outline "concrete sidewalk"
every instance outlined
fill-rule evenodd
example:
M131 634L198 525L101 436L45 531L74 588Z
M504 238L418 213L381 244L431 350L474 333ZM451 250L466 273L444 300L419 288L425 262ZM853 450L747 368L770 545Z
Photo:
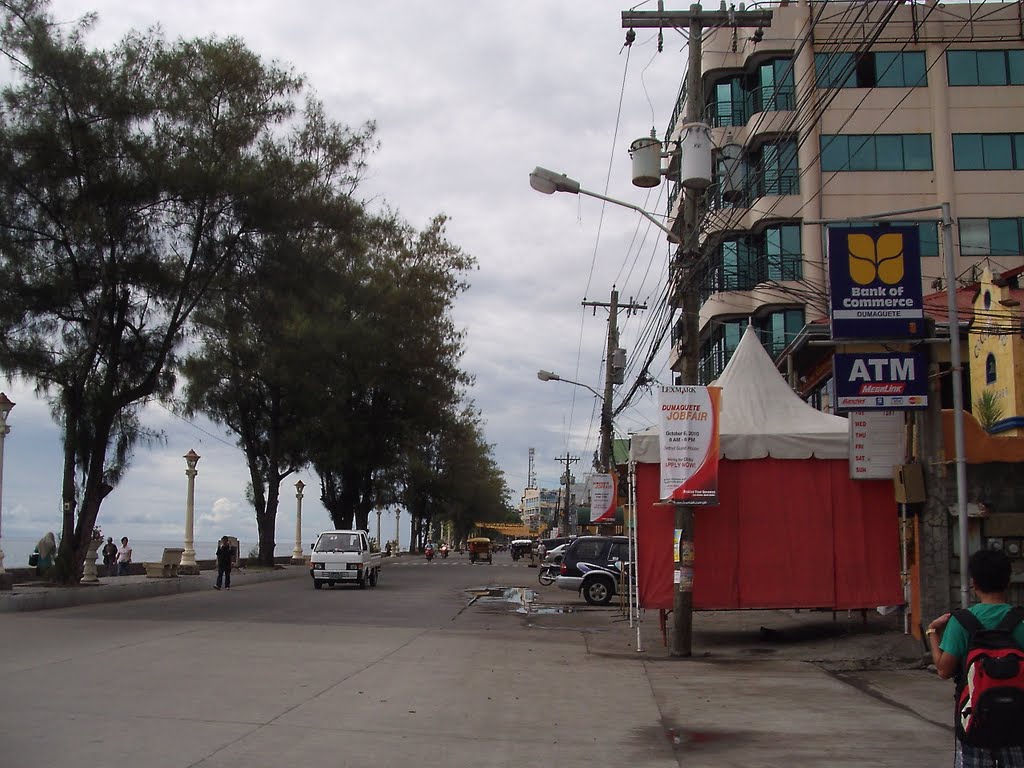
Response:
M141 599L213 589L217 571L209 570L194 576L181 576L173 578L150 578L144 575L113 577L101 577L98 583L64 587L39 582L16 584L11 591L0 591L0 612L36 611L102 603ZM242 587L266 581L293 578L308 574L308 566L279 566L273 570L253 567L233 570L231 577L233 587Z

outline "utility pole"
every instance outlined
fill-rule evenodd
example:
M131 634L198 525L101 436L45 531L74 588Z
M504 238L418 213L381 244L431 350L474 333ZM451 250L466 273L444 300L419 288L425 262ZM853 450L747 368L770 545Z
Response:
M659 1L659 11L622 11L622 28L688 28L688 65L686 75L685 123L703 123L704 99L702 76L702 35L705 26L743 28L771 26L771 11L750 11L730 9L705 12L699 4L692 4L688 12L663 10L663 3ZM684 189L682 240L678 259L683 317L682 385L698 384L697 361L699 346L699 298L695 277L700 254L699 226L699 211L700 191ZM678 560L673 603L673 630L671 634L670 655L680 657L692 655L693 600L691 579L683 578L683 569L693 566L694 510L691 505L675 504L675 528L680 532Z
M569 529L571 481L570 465L579 461L579 457L574 457L568 453L563 457L559 457L554 460L564 464L565 469L564 474L565 498L562 513L562 529L559 534L567 537Z
M610 472L613 466L612 447L613 424L612 419L612 396L613 384L622 383L621 370L614 361L619 356L617 318L620 309L624 309L630 314L636 311L648 309L645 304L637 304L631 301L623 306L618 303L619 294L613 285L609 302L593 302L584 300L581 305L594 308L595 314L598 307L609 308L608 331L605 372L605 382L601 413L601 439L599 460L601 472Z

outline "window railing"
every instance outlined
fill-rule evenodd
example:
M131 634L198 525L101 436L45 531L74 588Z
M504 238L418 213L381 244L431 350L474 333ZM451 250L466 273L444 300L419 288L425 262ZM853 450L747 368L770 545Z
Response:
M795 88L791 86L757 88L746 92L741 99L713 100L708 103L705 110L705 118L712 127L743 127L754 114L772 111L791 111L795 109Z

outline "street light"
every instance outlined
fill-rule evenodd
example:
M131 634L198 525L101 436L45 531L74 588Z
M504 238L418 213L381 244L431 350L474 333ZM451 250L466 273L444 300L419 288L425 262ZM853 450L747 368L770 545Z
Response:
M183 456L187 464L186 474L188 478L184 549L180 560L179 573L188 574L198 574L199 570L195 557L194 542L194 500L195 478L198 473L196 466L198 461L201 457L191 448L188 453Z
M553 372L541 369L537 373L537 378L543 381L560 381L584 388L593 393L602 402L601 415L601 440L600 459L602 472L611 472L611 463L612 415L610 398L606 397L587 384L566 379Z
M10 427L7 423L7 419L15 404L7 397L5 393L0 392L0 575L5 574L4 563L4 554L2 548L2 487L3 465L3 452L6 435L10 432Z
M292 555L292 561L301 564L303 561L303 554L301 532L301 519L303 492L305 486L304 481L300 480L295 483L296 493L296 521L295 544Z
M537 166L530 175L530 184L533 189L544 194L552 194L556 192L564 192L572 194L581 194L634 210L647 219L665 233L673 244L681 244L682 241L678 235L649 213L642 208L631 203L613 198L581 188L581 183L562 174Z

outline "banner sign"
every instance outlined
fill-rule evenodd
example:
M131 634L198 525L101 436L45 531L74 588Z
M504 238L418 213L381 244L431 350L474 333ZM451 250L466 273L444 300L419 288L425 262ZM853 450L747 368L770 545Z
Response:
M928 369L925 353L914 352L910 353L868 353L848 354L836 353L833 358L833 376L835 384L836 408L842 411L894 410L925 409L928 403Z
M720 389L716 387L684 386L660 386L659 394L660 478L660 499L683 502L688 504L713 506L718 504L719 418Z
M617 504L617 487L616 476L612 473L607 474L594 474L590 476L591 523L614 523Z
M917 226L876 226L852 228L830 228L828 232L829 260L830 312L833 338L853 338L860 339L921 337L924 333L924 318L919 233Z

